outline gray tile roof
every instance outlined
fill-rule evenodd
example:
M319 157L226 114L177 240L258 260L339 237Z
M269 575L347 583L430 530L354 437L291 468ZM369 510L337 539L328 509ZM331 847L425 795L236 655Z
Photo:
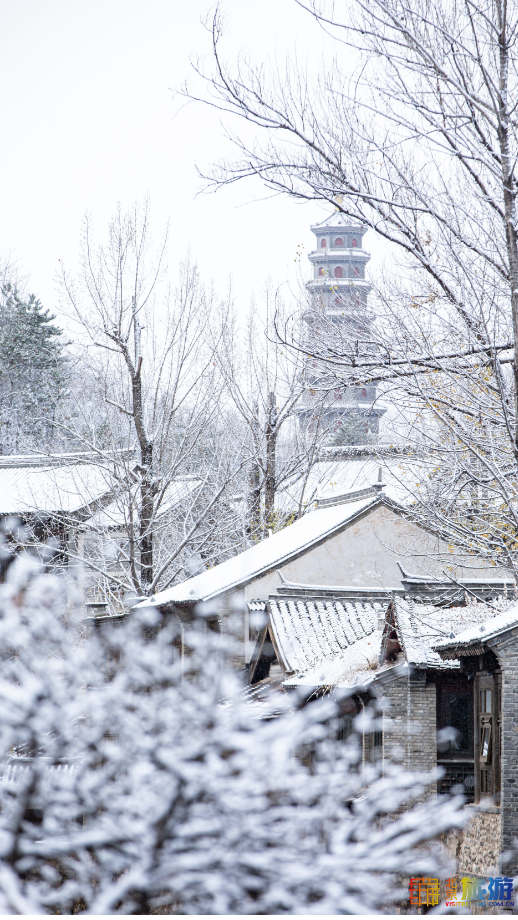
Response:
M518 606L514 600L509 602L508 609L496 613L490 618L485 618L482 623L471 620L469 627L453 634L436 643L435 647L440 656L446 659L470 653L479 654L484 651L484 643L518 627Z
M452 633L457 634L471 626L485 622L491 615L492 609L484 604L470 604L466 606L439 608L432 605L413 602L407 598L397 598L394 603L394 624L407 662L418 667L448 668L459 667L459 662L455 660L444 661L433 648L441 641L448 639Z
M272 635L280 662L288 673L304 673L323 660L343 659L347 650L378 630L379 622L383 620L387 604L373 603L351 603L344 599L320 597L290 597L270 596L268 606Z

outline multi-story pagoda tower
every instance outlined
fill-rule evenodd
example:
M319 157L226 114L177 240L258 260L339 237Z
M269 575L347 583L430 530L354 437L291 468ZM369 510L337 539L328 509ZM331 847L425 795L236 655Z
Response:
M322 222L310 227L316 238L316 249L308 255L313 268L313 279L307 283L312 310L304 317L308 325L309 341L314 337L320 340L323 332L328 336L334 327L340 337L364 337L370 323L367 300L371 285L365 280L365 267L371 256L362 248L362 240L367 228L353 223L338 210ZM329 389L330 378L326 375L325 366L308 358L306 368L307 390L300 409L301 423L311 425L311 416L323 391L328 391L321 408L326 426L335 432L333 440L351 444L367 443L377 439L379 428L379 419L385 410L376 405L376 386ZM319 329L319 314L324 321Z

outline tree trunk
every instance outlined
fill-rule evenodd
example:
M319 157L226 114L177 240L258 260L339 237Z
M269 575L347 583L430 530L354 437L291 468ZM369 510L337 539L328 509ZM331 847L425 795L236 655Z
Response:
M276 477L276 448L277 432L275 398L275 393L271 392L268 395L268 407L265 431L266 451L265 499L265 527L271 527L273 522L275 507Z
M261 471L258 463L254 462L249 474L249 487L248 510L248 533L251 537L256 531L260 522L261 504Z
M141 585L144 594L148 594L153 580L153 525L154 503L154 487L152 467L153 455L153 446L149 443L141 453L142 467L140 491L141 491L140 538Z
M500 84L499 89L498 136L501 155L506 241L509 266L509 275L514 341L514 361L513 365L515 425L514 448L516 458L518 459L518 243L516 223L516 185L514 173L514 164L510 149L510 125L508 91L509 75L509 57L510 51L506 17L506 6L500 2L497 5L499 53Z
M141 580L141 590L146 596L149 592L153 579L153 533L154 495L153 456L153 444L148 440L145 428L142 392L142 358L138 354L140 347L138 323L135 318L136 365L132 378L133 417L140 448L140 526L139 531Z

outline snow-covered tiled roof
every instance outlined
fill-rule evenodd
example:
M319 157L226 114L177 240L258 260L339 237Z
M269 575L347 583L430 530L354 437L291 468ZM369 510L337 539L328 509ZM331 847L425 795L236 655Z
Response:
M383 620L385 606L378 603L371 604L358 602L353 604L339 598L313 597L284 597L271 595L268 602L270 628L277 654L283 667L288 673L299 674L313 670L316 665L322 665L328 673L330 666L342 674L350 668L351 649L356 649L352 657L357 658L361 642L377 632L379 621ZM366 647L361 646L361 661L364 667L367 662L366 649L369 644L371 653L376 654L372 643L363 643Z
M311 226L312 231L338 227L346 227L361 233L366 229L356 221L352 221L351 218L336 210L328 215L323 221Z
M452 633L457 634L469 625L482 623L488 619L491 609L486 604L471 604L464 606L441 608L426 604L415 603L405 598L397 598L394 602L394 623L399 641L408 663L420 668L426 667L441 668L459 667L459 662L452 660L444 661L435 649L441 640L447 640Z
M383 673L391 668L384 667L379 669L378 662L381 643L381 632L377 630L361 639L342 652L340 656L329 656L316 662L312 667L302 672L286 678L283 683L285 690L298 687L351 689L357 691L365 690Z
M277 568L340 531L368 509L377 505L379 500L370 496L327 508L312 511L282 530L234 557L180 584L156 594L149 600L144 601L141 606L195 603L212 599L226 592L248 584L257 577Z
M276 506L278 510L288 512L298 508L301 500L300 492L303 486L302 505L307 506L319 500L325 500L345 493L377 486L381 467L384 486L383 492L389 499L404 504L413 498L417 484L427 472L416 464L405 466L405 458L398 457L384 462L375 457L348 457L317 461L313 466L305 482L305 474L296 475L276 494Z
M510 629L518 627L518 605L512 601L509 608L503 612L488 618L486 609L486 616L484 620L470 626L466 629L459 631L452 630L455 634L436 643L434 647L441 656L446 660L455 655L466 652L471 648L479 648L485 641L494 638Z
M47 463L43 458L39 465L21 462L16 466L16 458L12 458L11 464L0 465L0 515L40 513L72 513L86 507L111 491L113 483L109 470L98 464L63 460L59 466L51 458Z

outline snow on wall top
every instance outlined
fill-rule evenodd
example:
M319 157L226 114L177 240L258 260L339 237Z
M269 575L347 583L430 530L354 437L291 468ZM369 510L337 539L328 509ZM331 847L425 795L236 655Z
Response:
M282 530L234 557L178 585L158 593L141 606L191 603L212 599L227 591L247 584L255 578L284 564L294 557L339 531L369 507L375 507L380 500L369 497L313 511Z

